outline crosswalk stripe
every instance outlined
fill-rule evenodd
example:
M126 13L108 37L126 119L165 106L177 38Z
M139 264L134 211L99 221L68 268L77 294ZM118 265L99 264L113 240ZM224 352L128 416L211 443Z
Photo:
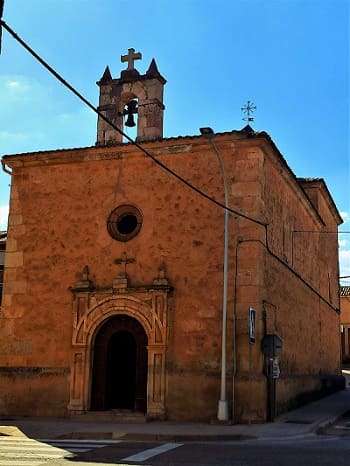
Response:
M71 451L51 445L36 441L38 440L19 437L15 438L13 437L9 437L5 439L0 439L0 466L19 466L23 465L30 466L36 466L42 464L43 460L48 460L66 458L74 456Z
M35 459L38 458L51 459L72 456L70 452L54 453L42 451L37 451L39 452L29 452L31 453L24 452L20 452L21 459L22 458L31 458ZM14 453L12 452L1 452L1 454L2 458L9 457L13 457Z
M70 443L83 444L88 443L99 444L97 443L106 444L110 444L119 443L123 442L123 440L113 439L83 439L58 439L50 438L52 439L39 438L38 441L48 443L53 443L51 442L60 443Z
M0 440L0 447L11 446L22 446L27 448L28 447L33 447L43 445L41 442L34 442L36 441L30 442L20 442L22 441L16 442L4 441Z
M19 437L5 436L1 436L0 439L0 443L7 442L13 442L11 443L20 442L25 442L29 443L31 442L35 442L38 440L26 437Z
M53 441L54 442L50 441L51 442L42 442L42 444L53 445L60 448L74 447L78 447L87 448L85 447L94 448L101 448L107 445L102 443L96 444L94 442L86 443L68 442L64 443Z
M51 445L52 445L59 448L65 448L63 449L70 448L101 448L105 446L105 444L97 444L97 445L90 443L92 444L84 444L70 443L64 444L53 442L52 444L51 442L46 444Z
M103 444L101 440L97 442L89 440L89 444L86 440L81 441L79 440L77 441L65 439L63 440L46 440L47 444L60 448L65 449L73 453L79 453L86 452L93 449L101 448L107 445L105 441ZM120 440L116 441L113 441L113 444L119 443L122 441ZM43 439L40 441L44 441Z
M183 445L184 444L178 443L167 443L157 447L140 452L122 459L121 461L133 461L131 462L140 461L144 461L152 457L168 451L174 449Z
M90 448L79 448L71 447L67 447L67 450L72 453L80 453L87 452L92 449Z
M0 438L0 466L23 466L37 466L41 464L43 460L48 459L68 458L73 456L73 454L86 452L92 449L102 448L107 445L120 443L123 440L116 440L112 439L108 440L78 439L34 439L23 437L12 437L8 437ZM21 460L13 459L14 456L20 457ZM42 460L38 463L39 458Z
M16 460L15 466L39 466L43 464L43 462L41 459L38 463L38 460L36 460L30 461L32 460L21 461L16 459L15 462ZM13 459L9 460L1 460L0 458L0 466L14 466L14 461Z
M64 453L65 451L64 449L58 448L57 447L43 444L37 444L39 445L34 445L31 447L31 451L40 452L44 451L55 452L59 452ZM18 446L8 445L10 446L6 446L6 451L23 451L23 445L16 445Z

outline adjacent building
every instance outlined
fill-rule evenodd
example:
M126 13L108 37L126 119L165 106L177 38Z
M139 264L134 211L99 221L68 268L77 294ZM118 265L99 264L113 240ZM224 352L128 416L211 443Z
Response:
M340 304L341 314L340 318L341 326L341 339L342 355L342 359L344 363L350 363L350 286L340 286Z
M6 245L7 231L0 231L0 307L1 305L2 299L3 283L4 271L5 253Z

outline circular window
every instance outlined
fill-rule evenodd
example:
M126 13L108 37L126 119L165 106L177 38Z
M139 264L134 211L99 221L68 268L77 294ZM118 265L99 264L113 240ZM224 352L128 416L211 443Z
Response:
M140 211L135 207L130 205L122 205L113 210L110 214L107 221L107 229L110 235L115 239L119 241L127 241L131 239L137 235L141 228L142 224L142 215Z

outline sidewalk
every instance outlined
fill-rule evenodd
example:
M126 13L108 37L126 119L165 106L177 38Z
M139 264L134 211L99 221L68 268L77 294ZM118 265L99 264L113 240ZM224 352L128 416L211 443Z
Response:
M22 418L17 417L0 419L0 435L23 436L34 438L112 439L135 440L164 441L214 441L260 439L282 439L286 438L304 436L330 424L350 409L350 387L329 396L277 417L274 423L243 425L213 425L205 423L185 423L165 421L157 421L145 423L138 423L82 421L58 418Z

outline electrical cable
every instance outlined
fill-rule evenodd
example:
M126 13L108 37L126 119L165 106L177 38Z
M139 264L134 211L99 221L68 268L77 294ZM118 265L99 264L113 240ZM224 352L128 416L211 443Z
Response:
M264 244L261 240L257 239L244 239L238 243L247 243L251 242L260 243L272 257L273 257L281 264L285 267L295 276L300 280L321 300L326 304L334 311L339 314L340 312L339 308L336 307L316 290L308 281L293 268L276 254L271 250L269 246L267 232L266 228L266 234L265 238L266 244Z
M148 157L152 159L155 163L181 182L201 196L220 207L227 210L231 213L257 224L265 227L266 223L252 218L226 206L222 203L213 198L192 184L180 175L159 160L146 149L130 137L114 124L94 106L56 71L46 62L22 39L2 20L0 20L0 26L4 27L13 37L16 40L39 62L66 87L82 101L101 118L106 122L121 135L141 151Z
M0 20L2 21L3 12L4 8L4 0L0 0ZM0 53L1 55L2 39L2 29L0 25Z

